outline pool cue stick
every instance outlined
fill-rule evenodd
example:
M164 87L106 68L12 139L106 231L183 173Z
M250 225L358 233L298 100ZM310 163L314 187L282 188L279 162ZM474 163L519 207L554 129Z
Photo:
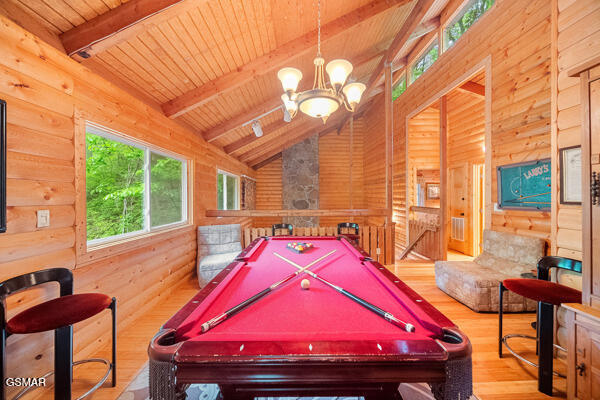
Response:
M306 270L335 252L335 249L310 263L306 266L291 274L280 281L275 283L258 293L242 302L219 315L206 322L201 325L201 333L204 333L255 302L278 287Z
M333 288L376 314L382 317L389 322L394 324L402 328L408 332L414 332L415 328L412 324L403 321L397 318L392 314L370 303L365 300L330 282L322 278L312 271L307 270L303 270L303 272ZM300 270L304 268L294 262L274 252L273 254L279 258L287 262Z

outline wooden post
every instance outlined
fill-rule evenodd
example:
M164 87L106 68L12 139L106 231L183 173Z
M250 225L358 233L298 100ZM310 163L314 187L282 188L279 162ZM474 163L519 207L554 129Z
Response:
M440 98L440 255L442 260L447 260L447 247L449 238L448 221L448 191L447 158L447 132L448 128L447 111L447 101L446 94Z
M385 97L384 101L385 105L385 159L386 171L385 175L386 183L386 206L387 212L386 221L386 225L392 223L393 191L393 110L392 87L392 66L390 62L387 62L385 68Z

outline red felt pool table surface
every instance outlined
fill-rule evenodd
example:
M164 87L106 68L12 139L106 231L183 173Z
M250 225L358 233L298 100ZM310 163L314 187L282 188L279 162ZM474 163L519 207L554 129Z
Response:
M429 340L442 334L439 324L410 298L406 292L393 285L374 264L370 262L345 239L327 238L305 238L301 241L313 243L314 247L299 254L287 248L287 244L297 239L275 237L261 242L245 262L238 263L228 275L177 328L177 340L205 341L298 340L308 341L409 339L414 340ZM320 276L415 326L415 332L408 332L389 322L323 283L305 274L300 275L276 289L265 297L202 335L200 325L227 310L294 272L297 268L275 256L276 253L304 267L332 250L336 251L309 269ZM303 278L311 281L309 290L301 289L300 283Z
M151 392L155 398L169 398L174 392L183 393L187 384L205 382L218 383L225 399L251 399L253 395L360 395L371 392L370 398L396 399L398 382L456 383L463 378L470 384L471 348L469 341L452 322L389 271L345 237L287 237L258 238L170 319L155 336L149 346ZM303 267L334 250L332 254L309 268L313 272L415 327L415 332L407 332L321 282L305 274L300 274L206 332L200 332L202 324L295 272L295 267L277 257L275 252ZM288 242L311 242L314 247L300 254L287 248ZM302 279L310 280L310 288L304 291L300 285ZM453 398L437 395L440 399Z

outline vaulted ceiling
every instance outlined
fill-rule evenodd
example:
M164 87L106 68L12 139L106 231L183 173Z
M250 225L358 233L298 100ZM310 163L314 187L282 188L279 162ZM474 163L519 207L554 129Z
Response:
M336 129L347 116L346 111L339 111L323 126L322 122L300 114L290 123L284 123L281 109L261 118L264 136L256 139L248 122L281 105L280 97L282 90L276 73L282 66L294 66L303 72L300 91L312 87L314 57L316 52L316 0L3 0L7 6L14 7L34 18L49 31L59 36L67 54L134 94L227 152L252 166L260 165L286 147L313 134L324 134ZM439 26L439 15L449 0L323 0L322 54L327 61L337 58L346 58L355 66L352 76L368 85L360 112L367 110L369 101L382 92L383 65L386 59L398 68L419 38Z

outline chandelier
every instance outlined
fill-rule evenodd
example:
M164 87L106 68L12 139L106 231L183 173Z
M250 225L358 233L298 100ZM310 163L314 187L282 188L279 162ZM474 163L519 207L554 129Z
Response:
M280 69L277 75L282 84L285 93L281 96L285 109L291 118L295 116L298 110L314 118L321 118L325 124L328 117L333 113L343 104L349 112L354 112L366 87L363 83L357 82L345 84L354 67L349 61L341 59L332 60L325 67L325 61L321 54L321 1L318 0L318 41L317 54L314 60L315 70L313 88L300 93L296 92L299 82L302 78L302 73L299 69L288 67ZM325 70L329 77L331 87L327 87L325 80Z

